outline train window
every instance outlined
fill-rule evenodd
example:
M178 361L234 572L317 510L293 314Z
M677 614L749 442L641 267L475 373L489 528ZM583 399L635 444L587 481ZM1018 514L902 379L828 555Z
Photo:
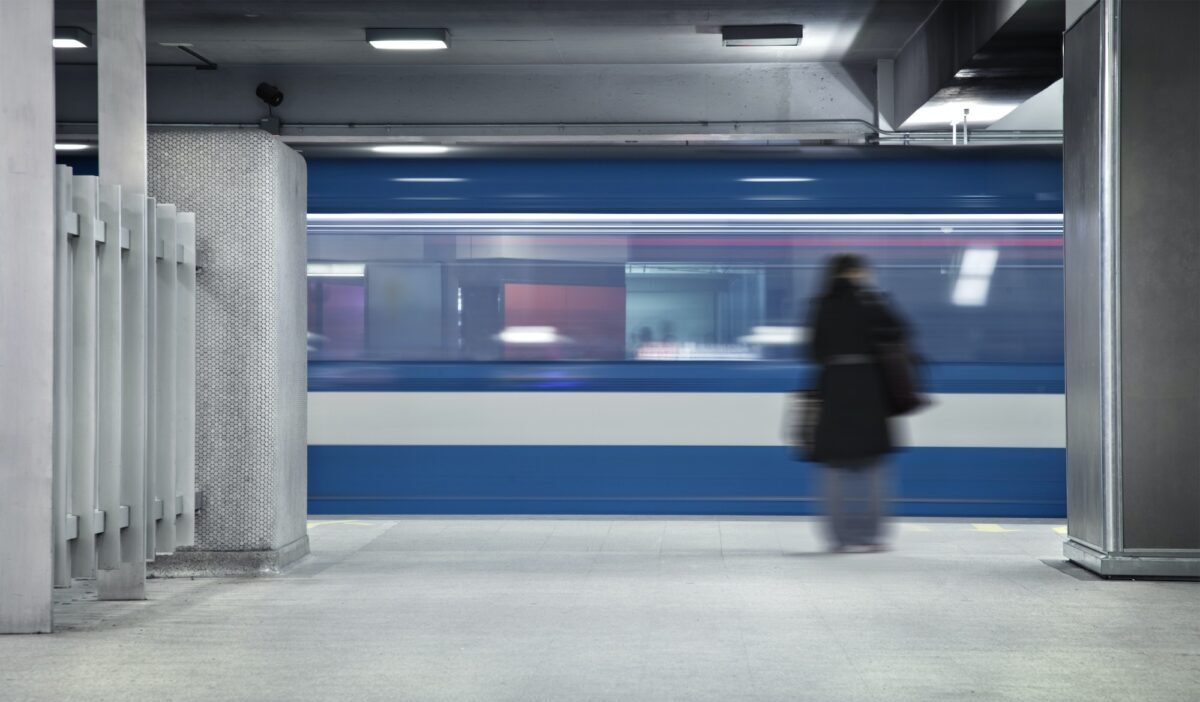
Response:
M825 258L844 249L864 254L874 265L878 281L913 324L922 354L936 362L1062 363L1062 219L1057 215L337 215L309 216L309 353L312 360L426 361L584 361L745 360L794 358L804 341L808 302L820 288Z

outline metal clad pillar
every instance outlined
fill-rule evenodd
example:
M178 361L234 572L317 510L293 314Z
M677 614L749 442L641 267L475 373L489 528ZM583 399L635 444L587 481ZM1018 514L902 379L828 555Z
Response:
M1069 558L1105 576L1200 577L1200 444L1194 439L1200 422L1200 379L1195 370L1195 353L1200 344L1200 316L1195 301L1200 295L1200 199L1194 195L1200 188L1200 54L1191 49L1200 38L1200 4L1103 1L1085 12L1065 35L1066 80L1064 93L1065 159L1069 540L1063 549Z
M130 258L137 257L137 246L143 227L147 187L145 15L144 0L103 0L97 16L98 66L98 120L100 148L99 171L105 183L121 187L123 211L130 221ZM125 419L122 430L121 454L125 469L121 489L123 503L130 507L130 525L123 533L122 562L116 570L103 570L98 575L99 597L112 600L144 599L145 560L134 556L134 544L141 541L145 550L145 533L138 533L145 521L146 418L147 320L133 318L138 315L125 315L122 339L122 412ZM137 261L127 261L122 275L123 311L138 310L148 283L148 271Z
M52 592L52 435L54 280L54 135L53 0L0 1L0 137L4 144L0 167L0 340L0 385L6 398L21 398L0 403L0 633L50 632Z

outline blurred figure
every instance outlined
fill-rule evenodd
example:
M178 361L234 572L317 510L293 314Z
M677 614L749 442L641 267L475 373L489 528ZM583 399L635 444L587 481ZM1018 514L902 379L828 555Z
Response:
M819 368L816 391L821 404L809 459L824 464L829 531L832 550L839 552L855 549L886 551L883 530L885 479L885 456L894 450L888 395L879 361L879 346L904 342L908 334L904 324L881 293L874 289L866 260L854 254L839 254L828 261L825 289L812 306L810 358Z

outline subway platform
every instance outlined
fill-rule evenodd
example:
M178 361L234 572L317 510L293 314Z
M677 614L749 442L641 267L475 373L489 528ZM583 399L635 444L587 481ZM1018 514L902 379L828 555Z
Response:
M893 524L896 549L888 553L831 555L823 550L819 523L809 519L327 518L308 522L313 554L281 575L247 579L159 579L148 582L148 602L101 602L84 586L56 592L54 636L0 637L0 700L118 699L211 700L1195 700L1200 689L1200 612L1193 583L1102 580L1062 560L1063 524L1053 522L902 521Z

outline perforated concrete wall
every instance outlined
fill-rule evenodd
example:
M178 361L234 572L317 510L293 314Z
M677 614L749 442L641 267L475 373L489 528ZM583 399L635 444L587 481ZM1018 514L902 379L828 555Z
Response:
M149 134L149 195L196 213L199 272L197 276L197 372L196 473L204 504L196 519L196 541L194 562L205 561L213 570L222 571L220 552L230 552L230 561L261 571L279 565L281 551L290 559L307 552L305 532L306 504L306 164L301 156L264 131L237 129L166 129Z

